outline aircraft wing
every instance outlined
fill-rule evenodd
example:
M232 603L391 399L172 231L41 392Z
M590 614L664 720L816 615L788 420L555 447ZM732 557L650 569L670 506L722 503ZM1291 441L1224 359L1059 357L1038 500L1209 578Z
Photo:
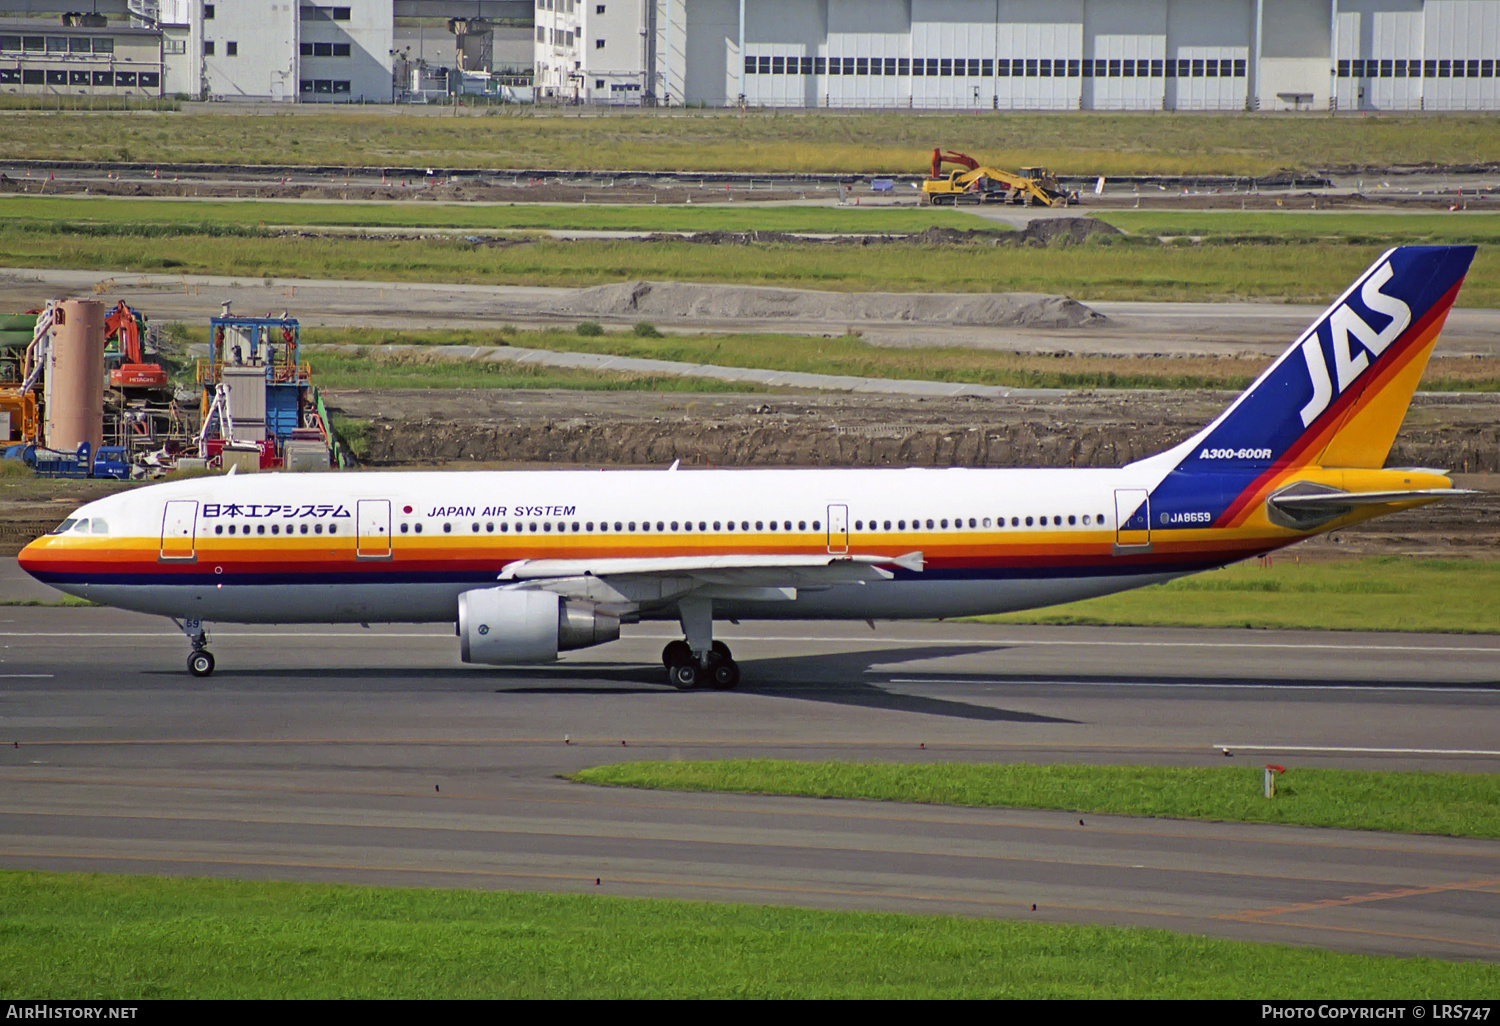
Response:
M773 601L794 600L797 591L892 579L888 565L920 572L925 564L921 551L897 555L741 555L713 554L667 557L521 560L504 566L498 580L520 587L539 588L607 604L634 605L672 600L692 593L713 598Z

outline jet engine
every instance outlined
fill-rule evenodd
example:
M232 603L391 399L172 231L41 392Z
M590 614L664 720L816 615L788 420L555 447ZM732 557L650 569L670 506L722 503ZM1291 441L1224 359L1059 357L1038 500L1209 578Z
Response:
M493 588L463 592L458 598L458 632L461 644L461 659L467 663L500 664L545 662L555 660L559 651L588 647L619 639L620 618L599 612L591 604L567 602L561 596L548 591Z

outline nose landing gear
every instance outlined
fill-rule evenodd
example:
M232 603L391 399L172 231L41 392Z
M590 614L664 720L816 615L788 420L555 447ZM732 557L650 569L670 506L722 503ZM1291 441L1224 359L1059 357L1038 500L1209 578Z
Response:
M190 674L195 677L204 678L212 674L215 666L214 656L207 650L207 636L202 621L194 619L179 621L173 617L173 621L187 637L192 647L192 651L187 660L187 667Z

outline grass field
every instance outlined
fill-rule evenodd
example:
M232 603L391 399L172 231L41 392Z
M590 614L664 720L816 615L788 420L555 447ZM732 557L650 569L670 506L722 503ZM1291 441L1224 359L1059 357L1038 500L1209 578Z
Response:
M821 338L771 334L671 334L661 338L642 337L627 329L586 337L567 330L509 330L502 333L466 330L398 331L394 330L310 328L302 332L303 343L508 346L559 351L594 353L712 365L891 379L932 380L1030 388L1193 389L1243 390L1271 359L1194 357L1154 360L1130 357L1084 356L1058 357L961 348L902 349L870 345L852 333ZM313 351L309 357L320 382L334 388L404 387L623 388L687 391L732 391L743 386L705 379L599 374L398 354L380 355L378 348L365 357ZM1500 389L1500 361L1465 358L1431 362L1420 387L1427 391L1492 391ZM173 325L173 337L205 342L206 328Z
M727 246L672 242L543 240L527 245L489 246L449 238L410 240L275 237L254 229L195 231L184 226L93 226L64 222L13 222L0 225L0 266L97 269L101 271L168 272L238 276L572 286L641 279L774 285L839 291L952 292L1029 291L1068 295L1083 300L1216 301L1255 299L1325 303L1338 295L1387 247L1324 241L1297 245L1164 245L1151 241L1023 250L985 245L932 246L903 243L857 247L785 243ZM1500 250L1481 249L1457 304L1472 307L1500 307Z
M581 896L0 871L0 993L32 999L491 998L947 998L1486 999L1500 989L1500 966L1389 958L1186 936L1153 930Z
M1217 244L1246 245L1306 244L1336 240L1347 245L1463 244L1486 246L1500 245L1500 203L1494 211L1466 213L1408 213L1385 211L1311 213L1305 210L1268 212L1160 211L1100 211L1090 214L1135 236L1177 239L1199 239Z
M209 113L13 113L0 121L0 159L41 158L79 160L493 168L879 172L923 173L934 146L966 152L996 167L1042 165L1069 174L1265 174L1286 168L1485 163L1500 160L1500 138L1492 118L1481 115L1294 116L1189 114L1027 113L962 114L684 111L596 115L499 108L466 117L385 108L228 115Z
M746 204L730 205L493 204L408 202L400 203L251 200L174 200L23 196L0 196L0 221L64 222L80 233L99 226L167 226L188 231L278 227L332 227L627 231L657 232L754 231L805 233L916 233L934 225L1004 233L1009 229L973 215L970 211L928 207L807 207Z
M923 763L919 764L731 760L694 762L630 762L585 769L568 778L587 784L687 791L707 791L905 802L958 806L1020 808L1191 820L1263 823L1488 838L1500 837L1500 774L1406 773L1293 768L1278 779L1276 798L1265 799L1261 766L1198 768L1181 767Z
M1040 610L978 618L989 623L1230 627L1478 633L1500 633L1500 562L1423 559L1404 557L1372 557L1334 562L1302 562L1294 550L1273 556L1269 566L1253 561L1133 591Z

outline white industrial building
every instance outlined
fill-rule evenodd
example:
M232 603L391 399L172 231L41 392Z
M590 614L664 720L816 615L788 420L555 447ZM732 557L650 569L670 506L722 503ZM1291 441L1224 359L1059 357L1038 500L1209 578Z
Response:
M536 83L539 94L580 102L920 109L1255 110L1486 110L1500 109L1495 65L1500 56L1500 0L603 0L536 0Z

